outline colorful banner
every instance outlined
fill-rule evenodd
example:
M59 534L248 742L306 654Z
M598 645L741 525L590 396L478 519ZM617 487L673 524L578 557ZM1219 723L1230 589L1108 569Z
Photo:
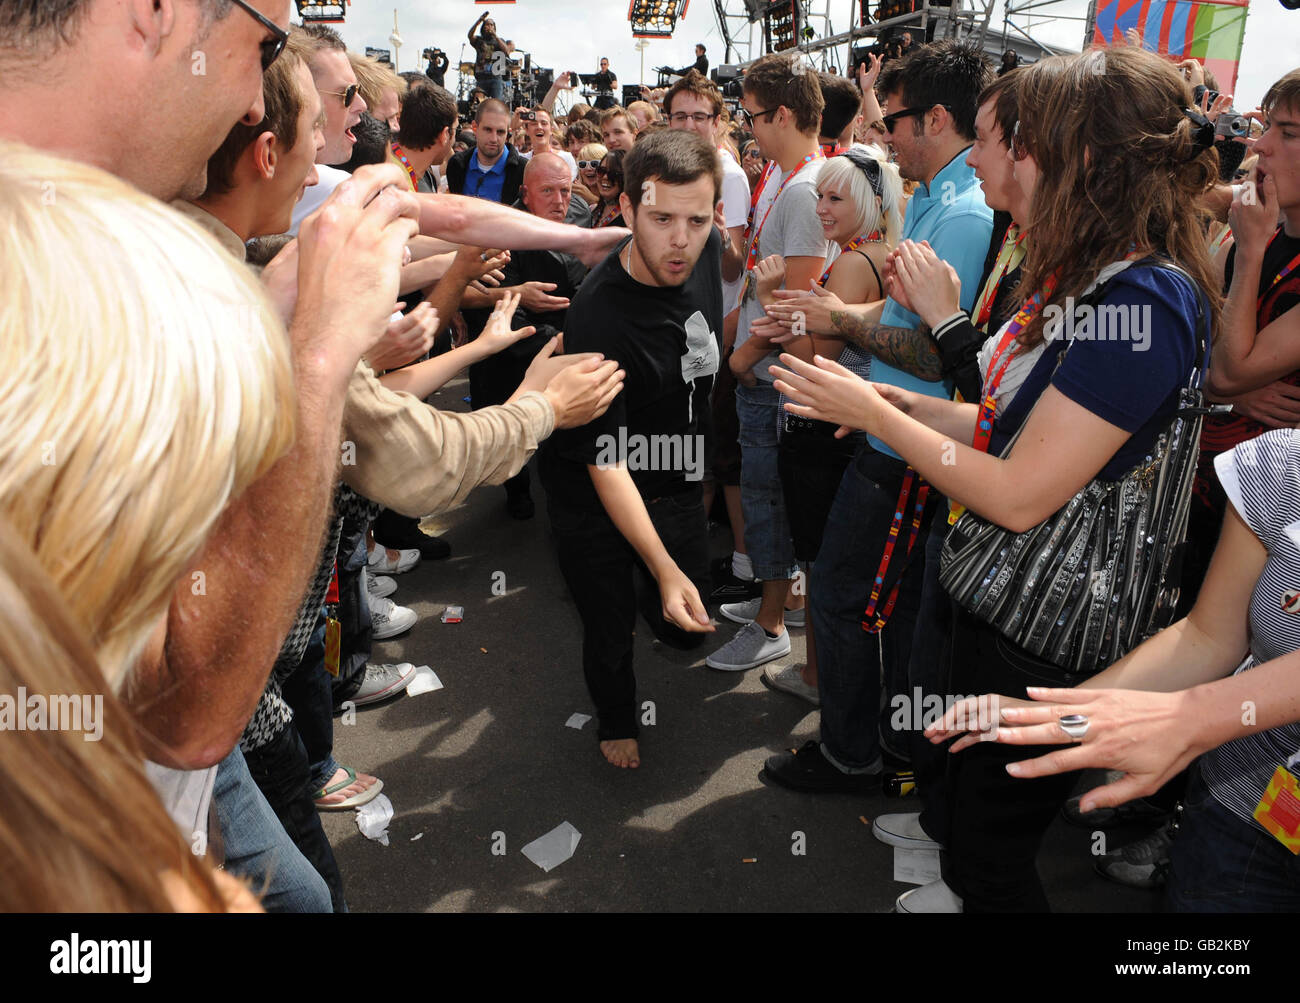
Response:
M1249 0L1097 0L1093 44L1102 46L1125 43L1124 32L1134 28L1141 34L1145 48L1179 61L1189 57L1197 58L1213 73L1223 93L1233 93L1235 86Z

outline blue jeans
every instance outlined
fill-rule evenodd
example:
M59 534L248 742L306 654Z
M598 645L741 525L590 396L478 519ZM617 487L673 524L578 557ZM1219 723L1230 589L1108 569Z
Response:
M333 739L333 697L332 678L324 668L326 620L323 609L318 618L318 624L298 666L285 680L282 686L282 695L293 711L295 717L289 727L296 728L308 758L310 773L310 790L323 789L340 767L332 755Z
M745 522L745 541L755 577L761 580L792 579L798 572L779 470L777 428L779 395L771 385L761 383L754 387L736 386L736 403L742 459L740 480L742 509Z
M297 848L252 778L238 745L219 765L213 795L225 849L225 870L249 882L268 912L280 913L332 912L330 891L325 881Z
M1199 766L1194 766L1184 801L1184 810L1171 851L1171 872L1167 883L1166 908L1173 912L1235 913L1240 912L1292 913L1300 911L1300 858L1263 830L1227 809L1211 795L1201 776Z
M877 603L881 612L895 580L901 587L887 626L878 634L864 631L863 621L897 505L906 465L863 444L845 471L826 522L822 543L808 583L817 651L823 751L834 764L847 771L876 771L881 765L881 733L889 734L892 715L887 701L882 701L882 671L886 694L907 692L908 666L918 612L925 561L925 525L909 562L904 553L910 532L911 510L910 504ZM891 751L906 756L907 734L894 735ZM934 508L929 502L926 520Z
M476 73L475 77L477 86L487 94L488 98L502 100L504 93L504 85L502 77L496 75L490 72Z

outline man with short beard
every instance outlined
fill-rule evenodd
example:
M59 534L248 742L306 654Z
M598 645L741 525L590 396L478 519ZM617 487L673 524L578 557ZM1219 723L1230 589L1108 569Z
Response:
M658 638L678 648L694 648L712 628L697 586L707 580L707 530L701 490L710 390L719 360L716 334L722 322L720 259L722 239L721 172L715 146L696 135L672 129L645 139L626 159L622 210L634 233L587 277L568 311L566 349L598 350L627 368L628 390L603 418L554 439L540 461L560 566L583 621L583 671L600 720L597 735L604 758L619 768L639 767L638 720L632 652L638 606ZM661 452L652 457L645 448L654 442Z
M481 103L476 111L476 146L454 155L446 166L449 189L452 193L477 197L511 206L517 198L527 161L507 145L510 125L510 112L502 102L490 99Z

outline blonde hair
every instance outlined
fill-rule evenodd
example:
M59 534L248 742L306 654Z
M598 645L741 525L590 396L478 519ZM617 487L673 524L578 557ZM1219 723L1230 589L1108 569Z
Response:
M588 143L580 149L577 160L594 160L598 161L603 160L608 153L608 149L602 143Z
M396 92L400 102L406 95L409 88L408 82L388 67L370 58L348 51L347 56L357 80L359 92L369 109L375 109L381 102L384 91L392 90Z
M884 242L891 248L896 247L902 232L903 186L901 176L896 166L888 162L872 147L861 151L879 164L881 172L882 195L878 201L865 173L846 156L832 157L823 164L817 178L817 186L819 191L825 186L847 191L858 211L856 234L869 234L878 229L882 231Z
M293 441L294 392L286 333L262 287L212 237L167 207L102 171L13 144L0 143L0 258L10 265L0 273L0 513L32 548L65 600L115 689L165 617L173 593L229 500L258 478Z
M0 745L0 881L0 910L4 912L224 911L227 907L210 866L192 853L147 780L130 715L110 691L63 598L18 535L0 519L0 691L46 695L51 707L56 697L98 702L93 730L84 717L76 722L82 730L55 727L11 731Z

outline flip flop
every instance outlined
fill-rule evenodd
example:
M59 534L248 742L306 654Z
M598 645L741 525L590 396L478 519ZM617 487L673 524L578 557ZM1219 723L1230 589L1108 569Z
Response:
M371 787L340 802L325 804L321 803L324 798L343 790L357 782L357 772L351 767L341 767L346 775L346 779L328 787L317 791L312 796L318 810L325 811L347 810L361 807L375 799L383 789L383 782L377 778Z

